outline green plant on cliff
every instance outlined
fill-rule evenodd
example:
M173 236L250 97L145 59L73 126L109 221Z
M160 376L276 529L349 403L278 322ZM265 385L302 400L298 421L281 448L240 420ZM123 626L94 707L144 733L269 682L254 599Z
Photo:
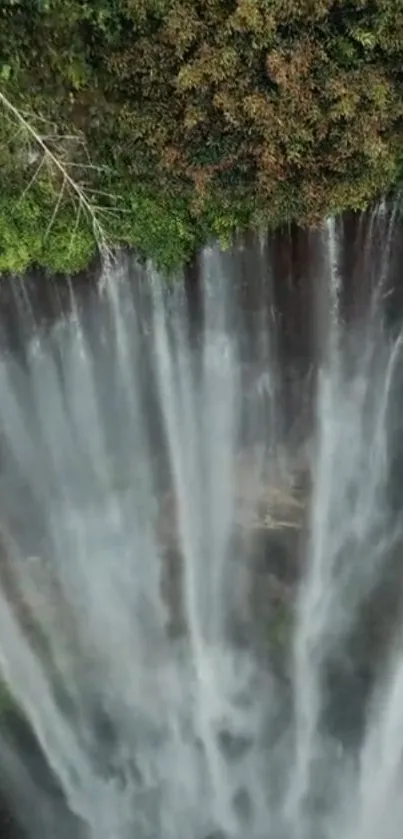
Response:
M98 195L104 233L108 243L127 242L171 269L189 256L193 248L213 235L227 241L235 231L253 225L273 225L292 220L311 225L344 208L359 208L395 183L401 172L403 129L403 14L400 0L144 0L3 0L0 10L0 91L36 130L59 135L53 150L67 160L84 195ZM94 228L91 214L83 212L77 225L77 196L70 187L59 193L64 177L44 164L29 191L24 192L36 170L36 155L24 155L8 108L0 107L0 270L24 268L34 261L56 268L80 269L94 251ZM61 138L81 138L67 148ZM84 161L83 148L91 154Z
M18 708L17 704L8 687L2 678L2 676L0 673L0 723L2 718L10 712L12 712Z

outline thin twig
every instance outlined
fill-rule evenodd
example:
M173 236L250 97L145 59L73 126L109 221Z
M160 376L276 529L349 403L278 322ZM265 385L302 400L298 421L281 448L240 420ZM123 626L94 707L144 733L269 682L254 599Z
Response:
M91 194L96 195L107 197L113 200L116 198L113 194L106 191L88 187L86 190L86 192Z
M48 133L50 134L42 134L41 136L43 140L48 141L55 141L60 140L67 141L71 141L83 146L84 144L83 138L78 135L72 134Z
M82 207L81 209L81 204L79 204L75 223L70 242L68 250L68 254L69 258L72 250L74 240L77 233Z
M101 173L105 171L103 167L88 163L87 164L79 162L70 161L69 164L70 167L77 167L81 169L88 169L96 171L99 173Z
M21 203L29 190L35 182L45 162L45 158L44 154L41 158L40 162L28 184L23 191L17 203L17 205Z
M66 182L65 178L62 184L54 210L50 221L45 233L44 241L46 241L54 222L58 212L64 191Z

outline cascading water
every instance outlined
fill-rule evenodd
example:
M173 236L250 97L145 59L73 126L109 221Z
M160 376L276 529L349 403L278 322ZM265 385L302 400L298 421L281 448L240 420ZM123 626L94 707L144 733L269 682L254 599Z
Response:
M392 440L399 439L400 334L386 330L382 315L383 273L358 324L342 322L338 229L331 221L320 239L317 310L321 313L313 426L293 438L282 398L282 379L288 360L281 360L271 285L262 279L262 264L271 257L260 248L257 273L247 279L253 305L245 306L245 286L235 267L242 254L206 250L201 266L202 308L198 324L189 330L189 301L182 282L170 283L128 261L109 271L84 305L72 296L70 312L51 327L28 324L20 353L3 351L0 361L0 666L4 684L36 738L68 807L52 815L52 800L5 732L0 758L4 786L15 803L28 839L78 835L92 839L205 839L215 837L270 839L400 836L403 825L401 795L403 660L399 630L399 597L387 616L384 645L364 652L371 669L354 730L335 725L332 680L339 674L346 719L358 686L347 674L360 666L366 610L380 619L385 578L398 593L401 519L391 486ZM394 232L388 224L387 257ZM302 495L296 481L308 475ZM377 313L370 304L377 294ZM67 823L67 810L77 818Z

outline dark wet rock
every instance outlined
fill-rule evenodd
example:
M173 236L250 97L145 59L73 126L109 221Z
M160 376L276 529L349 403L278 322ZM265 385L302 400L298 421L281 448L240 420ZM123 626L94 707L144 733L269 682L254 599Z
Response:
M233 805L235 813L242 822L250 822L252 817L253 809L253 805L249 791L245 788L240 788L236 793L233 800Z
M5 803L4 812L8 822L9 835L6 831L0 833L2 839L19 839L26 836L36 835L48 838L56 836L60 839L85 839L85 829L83 824L70 810L59 785L30 726L15 706L0 717L0 736L1 740L0 759L0 820L2 815L1 811L2 797Z
M26 834L18 819L13 805L1 791L1 783L0 786L0 833L1 839L25 839Z
M254 566L258 577L269 575L271 579L275 580L284 587L294 586L299 575L298 560L298 537L297 532L273 527L269 530L261 529L257 534L253 543Z
M323 716L323 724L337 739L346 744L359 743L365 729L367 712L373 689L378 681L382 682L388 667L403 613L403 544L398 544L396 549L384 555L381 578L368 593L357 614L353 625L346 635L330 653L323 664L323 678L326 700Z
M217 737L221 751L227 759L234 761L243 758L252 746L252 739L247 735L237 734L224 729L218 733Z
M228 839L228 837L224 830L220 829L222 828L218 828L210 831L202 838L205 839Z

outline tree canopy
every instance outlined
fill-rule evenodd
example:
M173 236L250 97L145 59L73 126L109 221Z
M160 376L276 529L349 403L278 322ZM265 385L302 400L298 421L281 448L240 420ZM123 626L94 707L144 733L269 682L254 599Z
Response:
M228 240L235 231L257 225L272 226L291 221L314 225L331 213L362 207L399 180L403 154L403 0L2 0L0 11L0 91L23 118L0 101L0 270L20 270L35 262L57 270L76 270L89 260L94 249L93 209L109 242L129 243L164 267L174 268L212 235ZM88 207L72 187L69 177L87 198Z

